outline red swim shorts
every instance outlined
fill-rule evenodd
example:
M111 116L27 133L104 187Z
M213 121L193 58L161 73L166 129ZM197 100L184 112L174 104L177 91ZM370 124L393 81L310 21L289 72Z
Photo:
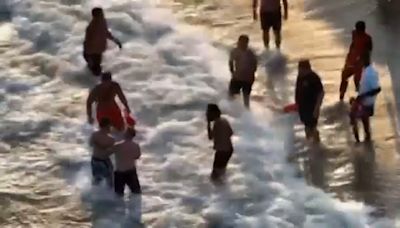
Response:
M113 103L115 104L104 106L98 106L96 115L98 123L102 118L107 118L110 120L113 127L118 130L121 131L125 128L125 123L120 109L116 103Z

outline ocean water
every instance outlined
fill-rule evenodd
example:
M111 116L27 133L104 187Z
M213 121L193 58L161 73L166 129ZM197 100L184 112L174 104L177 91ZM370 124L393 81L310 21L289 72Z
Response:
M7 1L1 0L0 112L2 122L0 129L0 198L1 202L0 225L6 227L139 227L139 222L148 227L302 227L310 228L365 227L394 227L394 220L369 216L373 209L357 202L341 202L320 190L307 185L286 158L291 151L293 117L276 115L254 102L252 113L246 111L239 101L227 101L226 89L229 78L226 52L214 47L210 39L201 31L177 21L171 11L156 7L152 2L127 0L90 1L68 0L33 0ZM124 203L113 198L110 192L90 187L90 149L86 141L93 128L85 123L85 101L88 91L96 82L87 71L81 53L85 27L90 19L90 8L100 5L104 8L109 25L116 37L120 38L124 45L121 51L110 42L103 66L114 74L114 79L120 83L138 120L138 141L142 147L143 155L137 166L143 192L142 197L133 197ZM209 178L214 153L206 136L204 110L208 102L218 103L233 127L235 152L228 168L226 185L218 187L211 185Z

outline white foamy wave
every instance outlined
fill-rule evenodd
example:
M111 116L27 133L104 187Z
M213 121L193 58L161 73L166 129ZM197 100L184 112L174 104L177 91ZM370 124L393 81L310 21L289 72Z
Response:
M143 222L153 227L330 227L389 227L390 221L375 221L367 216L369 209L357 202L340 203L318 189L307 186L303 179L295 178L295 169L286 163L287 145L291 143L287 128L271 115L259 115L246 112L238 103L225 100L229 72L227 68L227 54L213 47L208 39L194 28L180 26L169 11L163 10L143 1L120 0L110 1L71 1L61 0L47 1L26 0L8 2L13 15L12 22L21 39L28 44L30 52L24 52L27 60L40 59L36 65L39 75L31 77L24 71L19 80L10 80L11 75L1 75L1 100L6 99L4 110L16 110L5 115L5 120L15 123L19 121L22 129L32 132L44 132L47 136L37 135L41 142L56 153L47 159L61 160L81 165L66 168L66 182L82 192L82 201L89 204L92 214L92 222L95 227L130 227L138 222L141 213ZM90 131L84 123L84 100L88 89L81 89L95 83L84 68L81 45L85 27L90 17L90 8L97 5L104 6L113 33L123 41L124 47L121 52L111 43L105 59L105 68L112 71L116 80L120 82L139 122L139 135L144 154L138 165L139 176L143 189L143 195L139 202L122 206L115 199L109 198L110 193L90 188L89 149L85 142ZM232 123L235 133L234 141L235 151L227 173L228 178L226 186L217 188L210 183L208 176L210 172L214 153L206 139L204 111L208 102L218 102ZM14 132L2 147L5 151L16 137L25 137ZM22 96L30 96L29 103L23 101ZM48 64L55 65L53 71L46 68ZM26 123L31 123L32 127L26 127Z

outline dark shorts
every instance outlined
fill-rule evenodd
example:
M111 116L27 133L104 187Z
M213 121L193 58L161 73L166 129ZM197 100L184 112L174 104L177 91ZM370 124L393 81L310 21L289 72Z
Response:
M119 171L114 172L114 188L117 195L122 196L123 196L125 187L126 184L130 189L132 193L139 194L141 193L141 187L138 178L136 168L133 168L133 169L126 171L121 172Z
M83 56L86 62L88 67L95 76L99 76L101 74L102 70L101 64L102 62L102 54L91 54L83 53Z
M315 118L313 114L314 109L308 108L306 109L299 109L299 115L301 122L308 128L312 128L310 129L317 127L318 119L319 118Z
M263 31L269 31L271 28L271 26L274 31L281 31L282 23L282 15L280 9L279 11L273 12L260 12L260 15L261 27Z
M112 163L110 159L99 159L92 157L91 164L93 180L93 184L97 185L104 180L105 180L107 184L111 187L112 187L113 179L113 167Z
M252 87L253 83L252 83L231 79L229 87L229 91L230 95L235 95L240 93L241 91L245 94L250 95L251 91L252 91Z

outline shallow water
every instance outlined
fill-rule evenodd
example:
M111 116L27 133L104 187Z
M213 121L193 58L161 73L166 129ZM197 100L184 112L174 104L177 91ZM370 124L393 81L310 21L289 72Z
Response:
M231 102L225 100L226 86L230 76L226 67L227 55L224 49L213 46L213 41L200 30L176 21L170 11L155 6L145 1L65 1L28 0L2 2L9 16L2 19L2 26L10 26L9 38L4 38L0 59L0 113L2 120L0 135L0 198L1 202L0 225L6 227L137 227L139 221L150 227L364 227L368 224L373 227L393 227L394 221L370 217L371 209L360 203L350 201L343 203L316 188L307 186L303 178L299 178L293 164L288 164L286 158L291 149L291 117L273 115L272 111L255 102L252 114L245 111L239 101ZM85 124L84 104L88 89L96 83L85 70L81 53L83 32L90 15L90 8L99 4L104 5L111 29L125 44L121 52L111 43L105 57L105 68L113 72L116 80L120 82L139 121L138 139L143 149L143 156L138 164L139 176L143 189L143 196L123 203L113 199L112 194L90 187L88 136L93 129ZM208 178L213 158L211 143L206 140L204 109L208 102L217 102L232 123L235 133L235 153L229 168L225 187L214 187Z
M391 80L396 81L398 67L396 60L399 53L395 39L398 33L397 17L385 11L381 12L374 1L365 0L332 2L313 0L315 1L291 1L290 20L284 23L284 34L283 51L287 57L285 73L270 71L278 64L270 60L259 71L258 81L260 85L253 100L262 98L266 106L271 106L271 103L285 105L293 100L293 87L296 73L295 71L297 58L310 58L317 72L321 74L326 93L320 124L322 139L322 146L318 148L311 148L304 143L303 133L296 126L295 149L298 153L299 168L308 182L343 200L357 200L376 207L375 216L385 216L397 217L400 196L399 184L400 180L397 136L398 102L397 83L391 86ZM368 32L374 37L374 60L382 77L384 91L379 98L375 117L373 123L374 141L372 145L355 145L351 133L347 114L348 107L337 102L340 72L349 40L349 35L355 20L366 19ZM237 0L230 3L226 1L207 1L202 4L188 3L178 0L186 5L176 5L175 10L187 22L203 25L216 42L216 46L221 46L221 43L233 45L235 37L242 33L250 34L252 46L258 51L262 50L259 25L251 21L251 7L249 2ZM389 5L394 8L397 3L395 2ZM354 94L350 87L348 94Z

